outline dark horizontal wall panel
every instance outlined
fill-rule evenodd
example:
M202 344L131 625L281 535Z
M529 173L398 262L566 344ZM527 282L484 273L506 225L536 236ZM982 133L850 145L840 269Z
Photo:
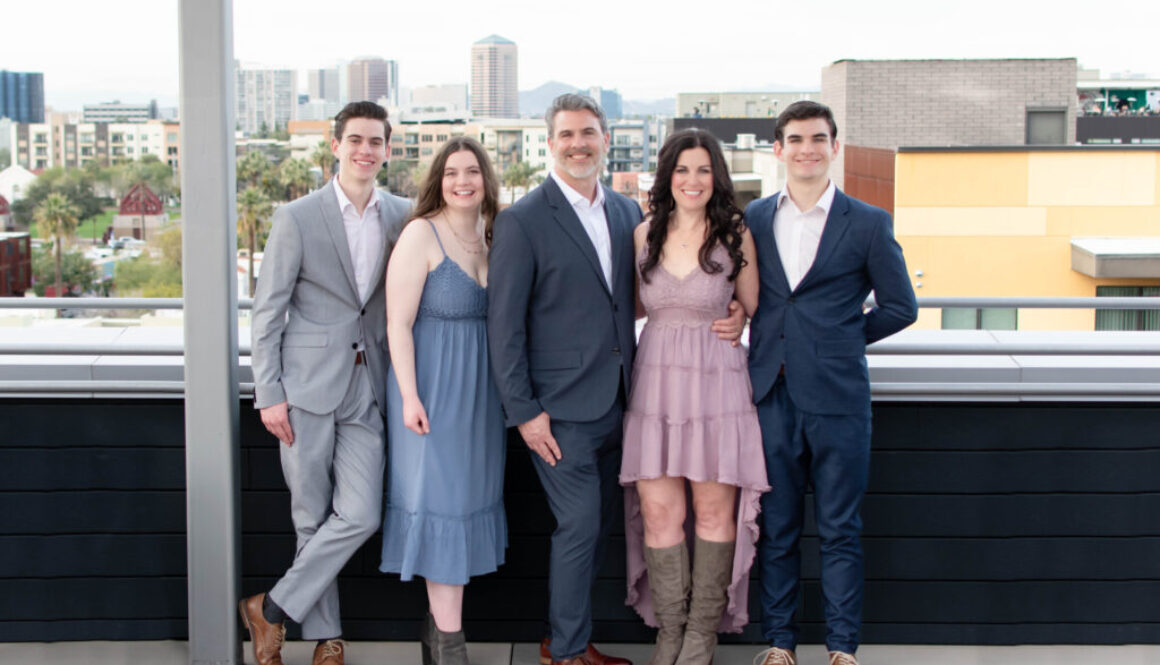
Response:
M185 533L185 494L180 491L143 491L109 490L104 491L46 492L0 492L0 534L15 534L20 535L66 533Z
M82 399L38 400L0 399L0 423L8 423L20 428L8 427L0 441L0 448L25 447L37 449L59 447L127 447L131 446L184 448L184 416L181 402L176 400L104 400Z
M19 490L78 490L101 489L152 490L158 489L183 491L185 486L184 448L110 447L103 448L81 447L48 449L26 448L0 448L0 488L6 491Z
M6 536L0 549L0 575L5 578L46 577L51 578L185 576L187 567L186 539L184 534L86 534Z
M0 622L15 620L145 619L179 619L186 616L186 581L184 577L123 577L117 578L45 579L0 580Z
M873 450L993 450L998 451L1076 449L1153 449L1157 447L1156 424L1160 411L1156 405L1078 404L1069 403L949 404L877 403L874 408Z
M45 621L0 621L0 642L109 641L160 640L187 640L187 622L184 617L173 619L136 619L116 620L94 619Z
M1160 487L1157 471L1160 467L1160 448L1147 449L1111 450L959 451L875 451L871 468L870 486L875 494L902 493L974 494L1059 493L1070 494L1158 492Z

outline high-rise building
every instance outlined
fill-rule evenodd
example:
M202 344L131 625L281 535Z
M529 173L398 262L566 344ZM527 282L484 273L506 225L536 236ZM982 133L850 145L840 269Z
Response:
M244 68L239 65L236 69L236 121L239 129L247 135L259 133L263 130L272 131L286 127L290 121L296 119L297 95L297 71L285 69Z
M0 117L6 117L18 123L43 123L45 118L44 85L42 72L14 72L0 69Z
M586 94L599 104L603 111L607 119L612 120L620 119L623 115L622 108L622 97L618 90L614 89L605 89L599 86L594 86L581 93Z
M398 79L398 65L396 61L373 57L355 59L347 66L348 74L348 101L369 101L376 102L386 97L386 105L392 107L399 106Z
M335 68L329 68L308 70L308 95L311 100L321 100L335 104L340 103L339 70Z
M474 43L471 52L471 103L473 116L483 118L519 118L519 108L517 72L517 47L514 42L494 34Z

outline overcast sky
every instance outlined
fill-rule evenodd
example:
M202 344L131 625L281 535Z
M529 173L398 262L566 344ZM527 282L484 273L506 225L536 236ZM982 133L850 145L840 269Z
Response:
M236 57L243 62L303 70L368 55L398 60L402 86L468 82L470 45L493 32L516 42L519 49L519 88L528 90L552 79L583 87L595 85L619 89L627 99L656 99L684 91L758 90L774 85L818 89L821 67L840 59L927 58L1076 57L1084 67L1101 69L1105 75L1128 70L1160 78L1160 55L1155 31L1160 22L1160 3L1153 0L1099 0L1035 3L1018 0L974 0L969 3L897 0L833 0L829 2L757 0L668 1L612 0L566 3L523 0L361 0L234 0ZM0 69L44 72L47 102L59 110L78 110L84 102L158 100L163 105L175 105L178 89L177 0L5 0L0 15Z

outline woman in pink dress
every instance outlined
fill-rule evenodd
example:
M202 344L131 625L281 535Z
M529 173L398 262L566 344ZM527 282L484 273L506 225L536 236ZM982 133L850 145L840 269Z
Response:
M749 382L745 350L719 338L710 328L711 321L724 317L735 298L751 317L757 305L758 283L755 248L734 200L731 182L717 138L700 129L686 129L672 134L661 149L655 183L650 193L649 219L635 230L638 277L638 315L648 316L637 350L625 427L621 484L625 487L628 564L628 601L648 624L660 628L651 665L710 663L719 631L740 632L747 622L748 573L755 553L760 494L768 489L759 426ZM691 568L687 534L694 538Z

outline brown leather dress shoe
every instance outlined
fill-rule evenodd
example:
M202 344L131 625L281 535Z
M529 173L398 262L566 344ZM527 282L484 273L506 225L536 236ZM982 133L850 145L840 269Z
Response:
M314 651L312 665L344 665L344 641L337 639L331 639L318 644Z
M266 594L264 593L240 600L238 606L243 624L250 634L250 638L253 645L255 661L259 665L283 665L280 651L285 639L285 628L282 623L272 624L265 619L262 613L262 605Z
M554 661L550 654L550 638L544 638L540 644L540 661L542 665L628 665L632 665L631 661L627 659L603 654L596 649L592 643L588 643L586 652L580 656L562 661Z

